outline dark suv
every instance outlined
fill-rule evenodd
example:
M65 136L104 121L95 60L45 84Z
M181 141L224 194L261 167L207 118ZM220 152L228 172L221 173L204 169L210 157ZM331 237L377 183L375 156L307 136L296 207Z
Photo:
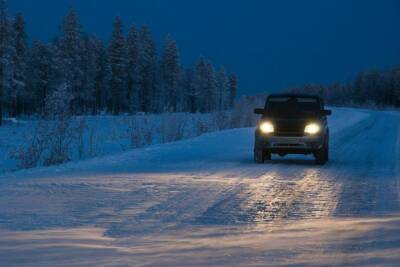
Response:
M327 116L333 113L329 110L325 110L323 102L318 96L311 95L289 94L275 94L269 96L264 109L255 109L255 113L263 115L257 127L255 136L254 159L256 163L262 163L266 160L271 160L271 154L278 154L283 157L289 154L314 154L317 164L323 165L329 160L329 130L327 120Z

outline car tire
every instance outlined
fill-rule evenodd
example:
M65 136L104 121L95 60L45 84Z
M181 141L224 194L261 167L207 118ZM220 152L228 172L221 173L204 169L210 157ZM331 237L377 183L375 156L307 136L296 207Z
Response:
M315 153L316 164L321 165L323 165L327 163L329 159L329 146L326 142L324 146L323 147L323 148L317 150Z
M264 161L271 161L272 157L272 155L270 151L264 151Z
M264 163L265 159L265 154L264 150L260 149L256 149L254 152L254 161L255 163L260 164Z

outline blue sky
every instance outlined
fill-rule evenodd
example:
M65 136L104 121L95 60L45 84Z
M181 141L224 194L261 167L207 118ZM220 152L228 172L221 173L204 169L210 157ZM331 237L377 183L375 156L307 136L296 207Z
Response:
M400 63L400 1L394 0L283 0L277 1L265 0L111 0L9 0L9 7L11 12L21 11L26 17L30 40L49 40L57 34L59 25L68 9L72 7L77 10L86 31L108 40L114 16L121 16L127 26L133 22L140 24L147 23L151 28L160 46L165 35L169 32L178 41L183 65L193 64L200 55L212 59L217 66L225 65L228 70L238 73L240 80L240 93L247 94L278 90L288 86L309 83L329 83L336 80L343 81L351 79L359 70L378 68L387 68Z

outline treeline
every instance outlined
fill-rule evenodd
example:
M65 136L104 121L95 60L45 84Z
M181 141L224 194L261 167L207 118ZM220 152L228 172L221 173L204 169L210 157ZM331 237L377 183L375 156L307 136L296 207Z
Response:
M11 18L7 12L6 0L0 0L0 126L3 114L13 117L44 112L46 98L59 87L66 86L71 95L70 110L72 114L95 114L102 112L115 114L144 112L148 113L179 112L203 113L230 109L233 105L237 89L237 77L233 74L228 74L223 67L216 71L211 61L201 57L193 67L185 68L180 64L179 53L176 42L170 36L166 37L162 52L159 54L153 37L148 26L137 27L133 24L125 35L122 20L117 17L114 22L110 41L106 44L100 39L85 34L76 12L72 10L67 14L61 26L60 34L51 43L35 42L28 46L24 19L21 13Z
M317 94L324 98L327 104L343 106L354 106L377 107L400 107L400 65L384 71L373 70L371 71L364 71L358 74L354 80L346 83L337 82L331 85L326 86L322 85L308 85L291 88L287 91L294 93L298 93Z

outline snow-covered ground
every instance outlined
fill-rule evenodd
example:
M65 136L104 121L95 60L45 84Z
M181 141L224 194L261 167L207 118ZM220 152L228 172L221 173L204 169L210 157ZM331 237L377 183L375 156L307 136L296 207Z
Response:
M133 148L144 147L156 144L173 142L173 141L191 138L207 133L225 129L242 127L245 125L252 125L252 121L255 117L248 118L248 111L240 113L236 110L224 112L201 114L178 113L154 115L147 115L93 116L74 117L71 121L71 128L78 128L77 125L82 125L81 129L81 134L75 130L69 134L71 136L69 146L69 156L72 161L76 161L108 155L114 155ZM19 170L19 162L16 158L11 156L20 149L28 147L35 135L38 122L37 120L18 120L14 119L1 128L0 126L0 174L12 171ZM42 162L39 160L38 165L40 166ZM81 153L77 152L81 149Z
M0 265L9 266L211 266L322 265L396 265L400 260L400 114L393 112L379 112L348 109L334 109L334 115L330 121L332 137L331 144L331 161L324 167L314 165L311 156L276 157L272 162L261 165L252 164L253 129L236 129L208 134L192 139L127 151L119 154L47 168L41 168L0 175Z

